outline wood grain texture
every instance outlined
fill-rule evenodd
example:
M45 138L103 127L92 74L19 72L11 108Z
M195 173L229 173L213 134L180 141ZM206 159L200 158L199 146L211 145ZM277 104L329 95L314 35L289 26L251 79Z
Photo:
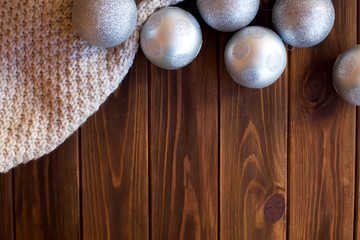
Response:
M360 162L360 155L359 157L360 149L360 111L358 107L357 110L357 129L356 127L357 134L356 153L357 157L356 162L357 166L355 168L355 194L354 192L355 198L354 219L354 240L360 240L360 221L359 223L360 217L360 211L359 213L360 205L360 174L359 170Z
M287 188L287 111L288 107L287 86L287 69L279 80L269 87L259 90L240 87L227 73L224 62L220 66L220 107L221 111L220 120L220 239L233 240L268 240L272 239L277 240L286 239L286 216L285 212ZM266 10L260 12L262 17L256 19L253 24L269 26L270 13ZM220 43L220 55L224 50L230 34L221 34ZM262 8L267 9L271 7L270 1L262 1Z
M15 208L15 221L16 239L23 240L43 240L54 239L65 240L80 239L80 236L79 170L78 133L76 133L71 137L55 151L39 160L18 167L14 170Z
M0 239L12 240L14 239L14 235L13 212L13 204L12 175L13 171L10 172L5 174L0 174Z
M165 71L151 65L151 73L150 142L151 178L151 235L153 240L168 240L217 239L218 233L218 88L218 78L216 44L216 33L202 24L204 43L203 49L196 60L188 66L178 71Z
M357 108L357 121L356 126L357 136L356 155L357 159L356 159L355 178L356 183L355 186L356 186L355 191L355 211L354 234L354 240L360 240L360 211L359 213L360 205L360 171L359 173L360 167L360 108ZM360 13L359 15L360 9L360 0L357 0L357 44L360 44Z
M342 0L333 0L337 15L334 28L329 37L322 43L314 48L296 49L291 53L290 70L290 148L290 170L289 175L290 179L289 206L289 240L306 239L348 240L353 239L355 162L355 150L356 108L342 100L336 93L332 85L332 66L339 54L349 47L356 44L356 0L348 0L345 5Z
M100 239L143 240L148 239L148 159L148 95L147 62L144 56L140 55L136 60L132 69L117 91L113 94L94 116L85 123L81 130L82 170L82 199L83 239Z

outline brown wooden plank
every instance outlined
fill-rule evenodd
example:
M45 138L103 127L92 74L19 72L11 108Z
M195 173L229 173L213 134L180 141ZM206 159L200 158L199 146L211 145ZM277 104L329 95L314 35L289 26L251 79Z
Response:
M136 59L133 67L126 79L121 83L120 87L107 101L94 116L89 119L82 128L81 135L82 163L83 175L82 179L83 239L104 239L141 240L148 239L148 128L148 96L147 63L146 58L142 55Z
M360 217L360 211L359 213L360 205L360 174L359 170L360 162L360 155L359 157L360 149L360 111L358 107L357 110L357 125L356 123L357 129L357 142L356 146L357 150L357 158L356 162L357 166L355 168L355 193L355 197L354 220L354 239L356 240L360 240L360 221L359 223ZM359 33L359 27L358 29L358 35ZM359 8L360 8L360 7L358 4Z
M288 100L287 69L279 80L269 87L262 89L250 89L239 86L227 73L224 63L222 61L220 72L220 97L221 108L220 122L220 238L230 240L274 239L275 240L286 239L286 216L285 212L287 188L287 118ZM254 25L264 25L269 27L270 12L266 10L272 7L269 1L262 1L261 9ZM220 34L220 52L222 55L228 40L232 34Z
M151 173L151 231L151 235L153 240L194 239L217 239L218 233L218 82L216 32L202 24L204 43L203 48L198 57L193 63L186 67L177 71L166 71L151 65L150 145Z
M358 107L357 110L357 146L356 144L357 152L357 163L355 175L356 177L355 202L355 211L354 234L354 239L356 240L360 240L360 211L359 213L360 205L360 171L359 173L360 167L359 169L360 163L360 114L360 110ZM360 9L360 0L357 0L357 44L360 44L360 13L359 15Z
M14 239L14 232L13 209L13 202L12 179L12 170L11 172L4 174L0 174L0 239L3 239L10 240Z
M290 74L289 78L290 86L290 157L289 162L290 166L289 217L289 239L325 239L329 240L348 239L353 239L354 211L355 155L355 130L356 108L345 102L338 97L332 85L332 66L339 54L349 47L356 44L356 25L357 21L356 8L356 0L347 0L345 5L343 0L333 0L336 11L336 20L334 28L329 37L321 44L313 48L301 49L296 49L291 53Z
M22 240L43 239L48 239L71 240L80 238L80 216L79 193L79 170L78 133L76 133L63 144L59 148L49 155L37 160L18 167L14 170L15 178L14 182L15 196L15 221L16 239Z

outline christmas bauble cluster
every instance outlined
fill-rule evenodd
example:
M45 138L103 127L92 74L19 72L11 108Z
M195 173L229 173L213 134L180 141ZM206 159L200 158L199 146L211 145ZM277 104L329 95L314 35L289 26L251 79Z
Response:
M260 0L197 0L197 5L201 16L207 24L218 31L229 32L236 32L228 42L224 54L225 64L230 76L240 85L250 88L261 88L271 85L281 76L286 67L287 61L286 49L283 41L292 46L301 48L314 46L322 42L329 34L333 27L335 19L335 11L331 0L277 0L274 5L272 16L274 28L277 33L267 28L259 26L252 26L248 27L259 11ZM197 57L202 45L202 33L199 23L189 12L177 7L167 7L157 11L151 15L143 26L140 35L140 45L146 57L154 64L162 68L172 70L186 66ZM134 30L137 20L137 10L134 0L75 0L72 15L74 27L81 38L92 45L107 48L116 46L128 39ZM349 49L340 56L333 67L333 83L339 95L352 104L360 105L360 45Z

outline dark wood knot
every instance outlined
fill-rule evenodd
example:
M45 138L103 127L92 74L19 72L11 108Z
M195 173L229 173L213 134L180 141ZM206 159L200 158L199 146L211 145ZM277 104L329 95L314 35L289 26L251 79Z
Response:
M322 117L332 116L334 111L337 99L337 95L332 84L331 78L331 74L330 62L325 64L321 64L309 70L306 75L304 81L302 81L302 90L303 102L309 111L313 112Z
M283 215L285 211L285 199L281 194L277 193L275 193L269 197L265 205L264 210L264 217L265 221L269 222L274 223L280 219Z
M325 104L331 94L329 94L330 83L327 81L326 76L324 72L316 72L314 73L309 71L308 74L303 82L303 91L305 99L311 107L316 108L318 108Z

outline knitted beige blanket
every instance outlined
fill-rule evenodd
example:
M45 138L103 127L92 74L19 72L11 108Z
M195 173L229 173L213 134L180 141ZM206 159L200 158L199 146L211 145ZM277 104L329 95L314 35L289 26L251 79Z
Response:
M52 151L74 132L89 116L93 114L112 92L116 89L127 73L133 62L138 46L139 31L149 15L158 8L177 3L183 0L144 0L138 3L138 20L136 29L130 38L120 46L108 50L90 46L79 39L72 26L71 15L73 0L0 0L0 7L0 143L0 172L5 172L19 164L38 158Z

